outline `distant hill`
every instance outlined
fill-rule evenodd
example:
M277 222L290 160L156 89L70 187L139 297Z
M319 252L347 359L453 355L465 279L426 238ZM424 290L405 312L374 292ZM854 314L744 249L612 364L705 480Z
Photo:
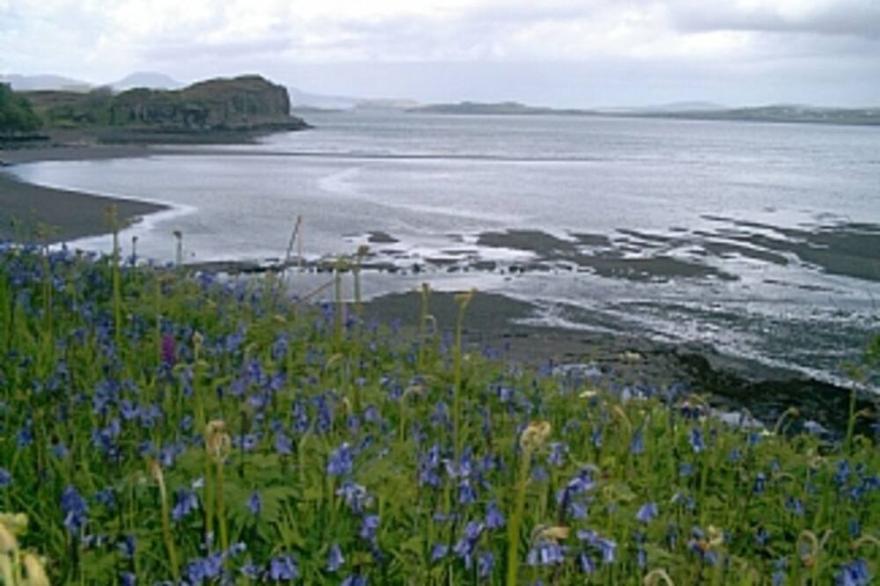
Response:
M362 99L357 102L354 109L359 111L376 110L409 110L420 106L419 102L409 99L391 99Z
M164 74L155 72L134 72L117 81L108 85L117 91L124 91L137 88L142 88L172 90L183 88L184 84Z
M286 89L254 74L228 79L214 79L196 83L178 90L133 89L115 94L108 88L99 88L84 94L71 92L47 91L26 92L22 94L33 104L34 109L49 128L124 128L170 132L187 131L300 129L307 126L303 120L290 115L290 101Z
M315 94L303 91L297 88L288 86L288 91L292 107L297 109L304 108L313 108L323 110L346 110L354 108L359 100L351 97Z
M343 111L356 110L360 111L377 110L405 110L420 106L417 101L409 99L387 98L361 98L346 96L323 95L306 92L293 87L288 87L292 106L296 110L305 112L310 110L315 111Z
M429 105L409 109L409 112L443 114L476 115L589 115L596 113L592 111L573 109L558 109L543 107L534 107L511 101L505 102L488 103L464 101L458 103Z
M729 108L706 102L684 102L639 108L607 108L592 110L534 107L515 102L482 103L465 101L453 104L435 104L409 109L408 112L439 114L472 115L539 115L637 117L710 120L840 124L849 125L880 125L880 108L847 109L843 108L825 108L801 105L777 105L743 108Z
M702 101L681 101L655 105L632 107L606 107L596 109L598 112L616 114L617 113L669 113L686 112L717 111L726 109L727 107L718 103Z
M827 108L802 105L771 105L767 106L700 111L656 112L637 113L629 114L635 116L673 118L682 119L717 120L795 123L812 123L854 125L880 125L880 108Z
M7 75L0 75L0 83L6 83L15 91L19 92L28 91L65 91L83 93L89 91L93 86L87 82L56 75L24 75L11 74Z

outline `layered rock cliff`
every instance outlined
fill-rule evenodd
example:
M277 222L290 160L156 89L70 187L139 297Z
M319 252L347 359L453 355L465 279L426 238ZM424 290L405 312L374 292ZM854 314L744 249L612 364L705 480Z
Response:
M160 90L137 88L115 94L105 88L82 94L66 92L29 92L27 96L47 125L51 127L107 127L177 132L182 131L201 131L230 130L234 131L293 130L308 127L304 121L290 114L290 102L286 88L254 74L228 79L215 79L199 82L179 90Z
M232 79L215 79L197 83L180 90L172 91L137 89L126 91L115 96L110 107L110 125L158 126L167 128L245 130L269 127L285 127L296 128L304 126L303 120L290 116L290 104L287 89L258 76L243 76Z

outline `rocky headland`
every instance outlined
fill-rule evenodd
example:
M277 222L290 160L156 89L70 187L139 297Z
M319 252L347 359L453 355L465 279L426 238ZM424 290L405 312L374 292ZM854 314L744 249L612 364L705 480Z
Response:
M247 139L248 135L309 128L304 120L291 114L289 96L286 88L257 75L247 75L239 77L211 79L193 84L178 90L135 88L117 93L109 88L99 88L86 93L71 91L40 91L16 92L29 103L42 125L41 132L47 135L50 142L87 142L91 140L107 143L146 143L239 142Z

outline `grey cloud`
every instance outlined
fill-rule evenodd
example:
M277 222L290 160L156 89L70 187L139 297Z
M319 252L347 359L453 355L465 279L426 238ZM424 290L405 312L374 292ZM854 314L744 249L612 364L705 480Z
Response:
M745 31L783 33L810 33L820 35L850 35L875 40L880 39L880 3L875 0L843 0L832 4L828 4L799 16L787 15L777 7L764 5L751 8L741 8L724 3L683 2L671 4L669 8L673 24L680 32Z
M288 50L293 45L293 41L285 36L274 36L255 40L227 41L219 43L196 40L175 39L146 45L141 48L141 55L148 60L177 60L193 58L218 58L256 56L276 53Z

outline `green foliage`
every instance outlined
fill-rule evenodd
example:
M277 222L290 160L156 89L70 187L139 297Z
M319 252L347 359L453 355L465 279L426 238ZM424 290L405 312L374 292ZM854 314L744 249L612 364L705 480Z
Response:
M340 332L334 309L279 303L273 282L224 282L175 270L121 268L107 258L95 262L62 253L46 255L7 248L0 251L0 497L4 511L26 513L29 525L21 547L44 554L53 583L115 583L130 572L147 585L180 576L192 583L218 583L222 571L235 583L285 581L281 563L289 555L301 582L337 584L352 575L368 577L371 584L467 584L472 583L635 584L667 574L677 584L827 584L860 559L875 576L880 522L880 454L873 439L856 434L843 445L815 437L739 427L711 417L699 397L661 393L624 402L600 386L486 360L424 332L416 338L346 319ZM328 567L328 556L338 547L343 559L338 568ZM490 511L501 512L506 525L490 524Z
M880 334L871 340L866 351L866 361L870 367L876 368L880 368Z
M0 83L0 134L15 134L32 132L40 128L41 124L40 120L33 110L28 100L12 91L8 85Z

